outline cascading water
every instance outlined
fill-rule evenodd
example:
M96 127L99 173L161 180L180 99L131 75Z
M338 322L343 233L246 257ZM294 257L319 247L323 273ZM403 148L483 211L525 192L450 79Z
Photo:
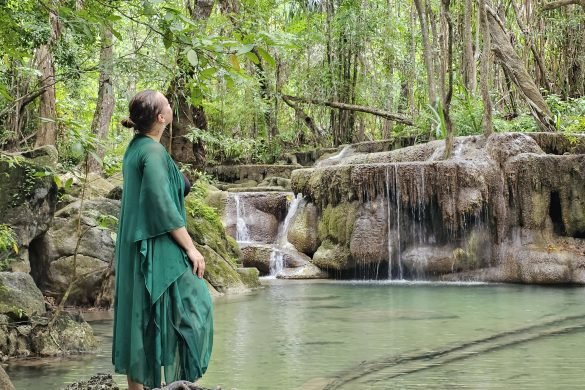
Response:
M270 259L270 270L269 277L276 277L284 268L284 254L281 250L296 250L293 245L289 243L287 237L289 226L299 206L303 200L302 194L297 194L288 205L287 214L283 223L279 227L275 245L273 248Z
M246 224L245 217L245 210L243 202L240 201L240 196L236 193L234 197L236 205L236 241L239 243L247 243L251 242L250 237L249 231Z

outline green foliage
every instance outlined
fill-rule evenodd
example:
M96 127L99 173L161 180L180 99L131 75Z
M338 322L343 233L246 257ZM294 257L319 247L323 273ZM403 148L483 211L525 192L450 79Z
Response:
M464 92L455 96L451 109L451 113L455 134L461 136L482 134L483 130L482 126L483 114L483 104L480 98L471 96L468 92Z
M18 244L14 232L10 226L5 224L0 224L0 271L5 271L9 268L10 264L13 259L13 255L17 255L19 251Z

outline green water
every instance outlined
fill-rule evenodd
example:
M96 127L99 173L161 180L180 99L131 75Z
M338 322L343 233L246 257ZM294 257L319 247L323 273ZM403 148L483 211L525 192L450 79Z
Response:
M405 284L275 281L264 289L243 296L218 298L215 304L215 344L210 368L201 383L210 387L221 385L224 389L321 389L325 388L358 389L555 389L584 388L585 351L585 289L497 285ZM50 390L100 371L110 371L111 320L92 322L103 345L103 352L97 355L58 361L45 361L31 365L10 365L7 370L17 389L40 388ZM117 377L118 383L124 384L123 377Z

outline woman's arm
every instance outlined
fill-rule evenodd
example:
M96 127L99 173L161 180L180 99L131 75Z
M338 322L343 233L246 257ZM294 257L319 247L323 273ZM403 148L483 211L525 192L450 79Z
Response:
M186 252L190 260L193 264L193 274L197 274L199 278L203 277L205 266L204 258L194 245L185 227L182 227L177 229L170 232L170 233L173 238Z

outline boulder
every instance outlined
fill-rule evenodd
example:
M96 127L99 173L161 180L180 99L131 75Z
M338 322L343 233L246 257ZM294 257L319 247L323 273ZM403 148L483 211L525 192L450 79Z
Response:
M350 252L351 256L362 264L373 263L378 263L388 259L388 246L387 211L385 205L381 202L368 202L361 205L358 211L351 235L350 242Z
M318 229L318 211L316 207L313 203L302 202L299 206L297 211L291 222L287 235L288 241L298 250L306 255L311 256L315 253L320 244Z
M34 315L44 314L46 311L43 295L29 274L20 272L0 272L0 313L8 315L12 318L29 318Z
M244 244L241 249L242 255L242 261L245 267L254 267L258 269L262 275L266 275L270 273L270 270L273 254L276 251L282 254L283 258L284 268L296 268L304 266L312 260L309 257L297 251L293 248L276 248L272 245L260 244Z
M321 269L326 270L334 270L338 271L351 269L355 267L355 263L351 256L348 248L335 244L328 240L324 240L315 253L312 259L312 263Z
M28 249L32 241L38 238L48 230L54 214L57 202L57 187L48 169L25 160L12 165L5 161L0 162L0 175L2 179L0 183L0 224L6 224L11 227L14 232L19 249L19 257L22 264L18 262L14 263L20 271L28 272L30 270Z
M81 275L87 272L96 272L95 274L83 281L79 287L70 297L69 303L76 304L94 304L101 289L100 283L112 283L102 279L103 273L97 272L100 269L105 271L114 262L116 233L120 202L116 200L101 198L84 201L81 219L81 229L82 235L78 246L78 218L81 201L77 201L56 212L52 226L45 234L31 245L31 273L37 284L49 296L61 296L65 291L71 280L73 273L73 257L77 249L77 268L76 275Z
M328 278L329 275L327 271L323 270L311 263L307 263L302 266L295 268L286 268L281 271L277 276L277 278L282 279L323 279Z
M48 313L42 316L37 316L25 321L21 319L15 320L9 320L7 324L0 322L0 357L4 359L10 357L51 356L59 356L79 353L96 352L98 345L91 328L80 316L62 312L53 322L50 327L51 316L55 313Z
M119 386L117 384L114 380L111 374L98 373L98 374L92 376L89 380L85 381L81 381L75 382L71 384L64 388L64 390L119 390Z

